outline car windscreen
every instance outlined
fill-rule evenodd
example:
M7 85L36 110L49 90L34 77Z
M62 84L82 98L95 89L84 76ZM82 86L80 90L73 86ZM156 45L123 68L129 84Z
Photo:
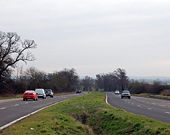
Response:
M123 93L131 93L128 91L123 91Z
M34 91L26 91L23 93L34 93Z
M37 93L43 94L43 90L39 89L35 90L36 94Z

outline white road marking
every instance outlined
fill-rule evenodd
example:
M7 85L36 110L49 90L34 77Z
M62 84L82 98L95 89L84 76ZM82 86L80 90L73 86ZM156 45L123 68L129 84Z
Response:
M161 105L160 103L160 106L165 107L167 105Z
M19 106L19 104L15 104L14 106Z
M1 110L3 110L7 108L3 107L1 108L0 109Z
M111 106L112 105L108 103L108 97L106 93L106 97L105 102L109 105Z
M153 108L148 108L146 109L151 110Z
M170 114L170 112L166 112L164 113Z
M136 105L139 107L141 107L141 105Z

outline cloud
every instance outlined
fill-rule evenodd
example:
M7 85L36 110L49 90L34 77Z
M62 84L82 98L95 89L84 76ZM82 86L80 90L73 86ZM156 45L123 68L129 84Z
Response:
M100 72L110 72L111 68L124 67L132 75L136 75L141 74L137 71L141 69L143 74L152 74L154 75L165 71L169 72L168 68L163 68L163 66L157 68L147 63L154 63L154 61L163 61L170 58L169 52L170 48L169 44L170 42L169 35L170 37L170 4L169 0L128 0L81 0L83 1L75 0L31 0L27 1L19 0L1 0L0 4L1 6L1 10L0 14L1 20L0 30L6 32L11 31L16 32L24 38L33 39L38 43L38 48L34 52L37 61L30 63L30 66L35 65L42 70L50 71L57 70L57 68L76 67L80 75L81 74L88 74L93 76Z

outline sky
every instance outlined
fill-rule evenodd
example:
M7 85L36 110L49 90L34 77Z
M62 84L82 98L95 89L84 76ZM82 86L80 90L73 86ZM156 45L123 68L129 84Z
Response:
M108 73L118 68L124 68L129 76L170 76L170 0L0 0L0 31L7 32L15 32L23 38L21 39L33 39L38 45L36 49L32 51L36 59L34 62L30 62L25 66L25 68L33 66L42 71L49 72L59 71L65 68L75 68L77 72L81 77L86 75L94 77L96 74L103 73Z

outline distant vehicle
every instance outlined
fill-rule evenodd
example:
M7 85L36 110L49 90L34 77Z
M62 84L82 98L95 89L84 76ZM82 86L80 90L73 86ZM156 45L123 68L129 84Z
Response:
M46 96L49 96L53 98L53 94L54 95L51 89L45 89L45 92Z
M35 91L38 96L38 98L41 98L46 99L46 95L44 89L35 89Z
M81 93L81 90L76 90L76 94Z
M122 99L126 97L130 99L131 97L131 95L129 91L128 90L124 90L121 94L121 97Z
M34 99L32 100L37 101L38 99L38 97L36 93L34 92L36 91L30 90L26 90L23 95L23 101L30 99Z
M120 94L119 90L117 90L113 93L116 95L119 95Z

